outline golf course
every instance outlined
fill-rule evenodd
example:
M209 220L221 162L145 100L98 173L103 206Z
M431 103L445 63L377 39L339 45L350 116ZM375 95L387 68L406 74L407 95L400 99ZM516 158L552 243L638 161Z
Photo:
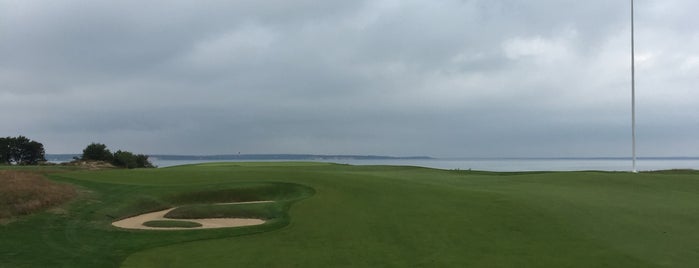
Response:
M574 172L492 172L461 170L445 170L406 166L362 166L309 162L232 162L188 165L154 169L120 169L86 170L55 167L4 167L0 169L41 174L52 182L73 187L76 193L70 200L46 209L0 221L0 267L699 267L699 171L677 170L638 173L586 171ZM117 222L157 212L154 218L134 223L137 228L118 227ZM202 228L212 219L237 219L248 223Z

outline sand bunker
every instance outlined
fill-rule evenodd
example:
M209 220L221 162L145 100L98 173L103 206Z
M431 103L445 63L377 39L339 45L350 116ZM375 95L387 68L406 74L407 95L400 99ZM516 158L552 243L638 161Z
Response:
M179 230L202 229L237 227L256 225L262 224L266 221L260 219L240 218L218 218L196 219L175 219L165 218L165 215L169 212L177 208L176 207L165 210L143 214L133 217L124 219L119 221L113 222L112 225L120 228L131 229L154 230ZM186 228L182 227L149 227L144 225L145 222L153 221L157 221L159 220L197 222L203 226L197 227ZM273 202L271 201L257 201L253 202L220 203L215 205L241 204L250 203L258 203Z

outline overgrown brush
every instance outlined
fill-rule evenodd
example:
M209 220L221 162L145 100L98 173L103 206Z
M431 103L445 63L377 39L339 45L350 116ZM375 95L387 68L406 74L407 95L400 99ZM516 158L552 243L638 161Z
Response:
M24 215L47 208L55 206L67 201L75 197L77 193L75 188L65 184L61 184L50 181L41 175L36 173L23 171L7 170L0 170L0 218L9 218L15 216Z

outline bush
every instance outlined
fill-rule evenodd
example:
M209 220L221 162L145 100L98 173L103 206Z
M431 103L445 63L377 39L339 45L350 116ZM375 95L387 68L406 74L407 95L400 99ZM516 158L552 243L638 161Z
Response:
M114 153L113 157L113 161L112 163L116 166L125 167L130 169L135 168L137 167L136 156L132 153L131 152L118 150L118 151Z
M113 156L111 152L107 148L106 144L96 143L92 143L86 147L83 151L81 159L86 160L101 161L110 162L113 160Z
M148 160L149 156L147 155L139 154L137 155L136 156L136 167L139 168L154 168L155 166Z
M45 152L43 144L29 139L23 136L16 137L10 137L0 138L0 164L12 164L14 163L20 165L35 165L46 161L45 156Z
M129 168L129 169L136 168L151 168L156 167L148 160L149 156L141 154L135 155L132 152L119 150L113 154L110 151L105 144L97 143L92 143L83 150L82 160L103 161L112 163L114 166Z

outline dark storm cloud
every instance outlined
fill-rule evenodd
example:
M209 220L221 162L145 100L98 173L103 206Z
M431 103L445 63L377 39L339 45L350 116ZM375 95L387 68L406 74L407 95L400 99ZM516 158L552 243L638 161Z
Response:
M303 153L468 156L625 156L630 148L629 51L629 5L623 1L392 1L50 1L0 1L0 118L3 135L23 134L44 142L49 152L75 152L91 141L100 141L119 148L150 153ZM699 155L699 143L692 137L699 125L698 93L694 89L699 82L699 34L692 11L699 9L695 1L646 1L637 1L639 152L645 155Z

